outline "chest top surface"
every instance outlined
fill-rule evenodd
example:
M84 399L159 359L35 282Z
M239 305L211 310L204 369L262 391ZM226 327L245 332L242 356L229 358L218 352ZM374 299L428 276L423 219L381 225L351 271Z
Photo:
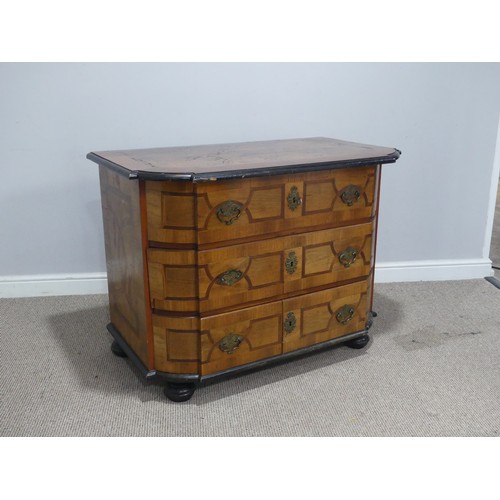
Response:
M132 178L155 180L183 180L196 182L264 176L351 167L374 164L393 163L399 158L400 153L398 149L357 143L322 137L207 145L94 152L88 153L87 158L97 163L111 168Z

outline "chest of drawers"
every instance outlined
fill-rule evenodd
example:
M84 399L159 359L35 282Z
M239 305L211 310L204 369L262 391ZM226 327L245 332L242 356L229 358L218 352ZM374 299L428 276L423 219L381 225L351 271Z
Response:
M289 140L89 153L87 157L99 165L111 322L107 328L114 338L112 350L117 356L128 356L146 378L164 381L166 397L176 402L190 399L197 385L211 379L258 368L342 342L353 348L363 348L369 340L367 332L371 324L376 235L381 165L397 161L399 150L324 138Z

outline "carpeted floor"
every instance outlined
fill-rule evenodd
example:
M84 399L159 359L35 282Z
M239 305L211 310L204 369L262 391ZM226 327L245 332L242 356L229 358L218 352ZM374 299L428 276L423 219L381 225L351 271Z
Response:
M106 295L0 300L0 435L5 436L496 436L500 434L500 290L484 280L453 282L380 284L376 287L375 310L380 313L371 330L373 341L362 351L340 347L279 366L207 386L198 390L188 403L172 403L164 398L161 387L143 382L128 361L113 356L109 349L112 339L104 327L108 320Z

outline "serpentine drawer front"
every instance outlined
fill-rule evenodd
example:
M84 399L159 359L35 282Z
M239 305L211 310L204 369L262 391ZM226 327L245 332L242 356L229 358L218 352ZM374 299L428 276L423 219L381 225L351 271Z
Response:
M376 166L300 174L214 183L192 184L165 182L161 183L147 182L146 187L148 222L148 235L151 242L163 244L174 243L196 243L203 246L213 244L225 245L232 240L247 238L259 239L270 233L286 233L298 229L303 231L313 227L328 226L332 227L370 220L374 214L375 182Z
M150 249L148 253L151 303L153 308L168 311L188 311L205 313L233 306L237 307L290 293L297 292L366 276L371 272L372 223L360 225L317 231L199 252L189 251Z
M128 356L147 377L165 381L165 395L174 402L190 399L197 385L209 379L264 366L340 342L358 349L368 342L367 332L372 320L373 281L381 165L397 161L399 150L324 138L312 138L277 141L89 153L88 158L99 164L111 321L107 328L113 336L112 352L119 356Z

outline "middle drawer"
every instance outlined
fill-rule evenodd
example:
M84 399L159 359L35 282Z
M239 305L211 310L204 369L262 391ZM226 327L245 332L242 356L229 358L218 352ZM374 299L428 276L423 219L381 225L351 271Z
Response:
M300 234L199 252L150 249L148 254L151 299L153 308L169 311L205 313L229 308L301 291L367 276L371 269L372 223Z

